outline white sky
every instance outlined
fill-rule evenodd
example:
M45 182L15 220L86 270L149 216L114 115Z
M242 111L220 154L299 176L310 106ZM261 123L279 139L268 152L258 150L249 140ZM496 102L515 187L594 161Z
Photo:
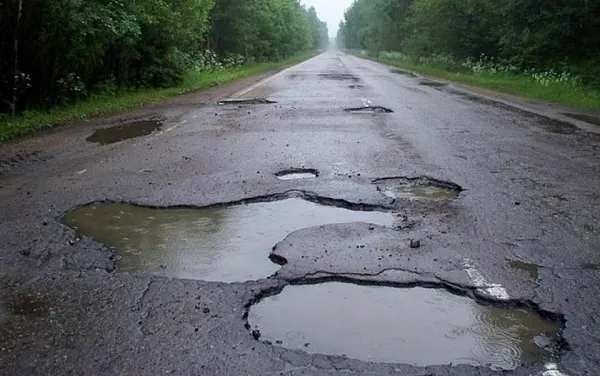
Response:
M320 19L328 24L329 34L331 38L336 36L339 23L343 18L344 12L350 7L354 0L301 0L307 7L314 6Z

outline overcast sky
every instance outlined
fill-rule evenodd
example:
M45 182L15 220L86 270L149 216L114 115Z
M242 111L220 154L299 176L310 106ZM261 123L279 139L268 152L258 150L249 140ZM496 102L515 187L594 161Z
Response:
M321 20L327 22L330 36L335 37L337 33L339 22L343 19L343 15L346 9L352 4L353 0L301 0L307 7L314 6Z

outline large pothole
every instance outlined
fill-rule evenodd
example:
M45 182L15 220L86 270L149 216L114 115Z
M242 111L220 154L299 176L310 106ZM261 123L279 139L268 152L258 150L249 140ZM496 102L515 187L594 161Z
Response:
M161 128L162 124L161 120L152 119L148 120L143 120L97 130L93 134L87 138L87 141L97 143L104 145L119 142L128 139L146 136Z
M279 267L267 258L273 246L292 232L309 227L340 223L363 222L387 226L392 226L395 219L393 214L358 205L324 198L315 200L324 204L308 201L301 198L282 198L278 201L243 203L238 203L201 208L153 208L136 206L128 204L102 203L80 207L67 214L62 220L80 235L94 238L116 252L120 257L116 265L120 270L153 272L178 278L199 279L211 281L236 282L261 279L272 275Z
M451 200L457 198L463 190L461 187L453 183L425 177L410 178L406 177L392 177L390 178L383 178L374 180L373 182L381 193L388 197L396 199L426 200L441 201Z
M544 317L529 309L516 306L500 307L484 304L464 296L456 295L445 290L418 287L404 288L359 285L348 283L330 282L321 284L286 286L279 295L267 297L250 307L248 314L249 328L257 339L290 349L330 355L338 355L370 362L400 363L418 366L460 364L489 367L495 369L510 370L535 361L553 361L558 356L562 342L560 336L561 326L559 321Z

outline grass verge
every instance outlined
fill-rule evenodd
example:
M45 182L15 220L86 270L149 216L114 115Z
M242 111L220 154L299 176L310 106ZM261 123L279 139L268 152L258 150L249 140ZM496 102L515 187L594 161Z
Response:
M249 64L239 68L227 69L211 72L190 73L186 75L181 84L177 87L158 89L145 89L124 91L115 95L98 97L66 106L45 110L27 111L13 119L0 119L0 141L6 141L43 129L55 126L67 124L97 116L111 114L202 89L227 83L237 79L249 77L293 65L308 59L315 55L315 52L306 52L282 61Z
M595 111L600 111L600 90L581 85L574 85L566 83L552 83L547 86L542 85L529 76L516 74L504 74L500 73L492 74L485 73L474 74L469 71L443 67L430 66L414 63L405 59L381 58L375 58L358 55L363 58L367 58L402 69L448 80L524 97L563 104L577 108Z

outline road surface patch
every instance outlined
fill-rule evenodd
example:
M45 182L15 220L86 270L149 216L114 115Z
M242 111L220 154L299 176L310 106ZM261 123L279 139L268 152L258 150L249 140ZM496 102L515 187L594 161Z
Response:
M97 143L101 145L105 145L115 143L128 139L146 136L160 129L163 124L161 120L155 119L149 119L147 120L141 120L106 128L96 130L92 135L87 138L87 141Z
M141 271L178 278L226 282L242 282L269 277L280 268L267 257L273 246L291 233L302 229L329 224L363 222L392 227L395 220L393 213L326 198L317 198L310 201L302 197L277 196L230 204L224 204L201 208L176 207L172 208L156 208L114 203L98 203L77 208L62 218L65 224L76 230L79 236L92 237L118 254L117 268L122 271Z
M494 305L459 295L440 288L375 286L336 282L304 285L289 285L249 305L247 327L256 339L289 349L331 355L341 355L368 362L400 363L421 366L453 364L464 364L487 367L498 370L513 370L522 365L537 361L550 362L556 359L561 348L561 323L527 308L516 305Z
M421 200L444 201L452 200L457 198L464 189L456 184L427 177L407 178L409 177L392 177L377 179L373 181L379 191L386 196L395 199Z

